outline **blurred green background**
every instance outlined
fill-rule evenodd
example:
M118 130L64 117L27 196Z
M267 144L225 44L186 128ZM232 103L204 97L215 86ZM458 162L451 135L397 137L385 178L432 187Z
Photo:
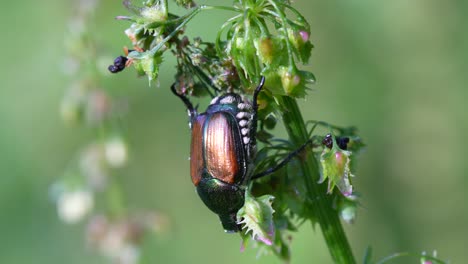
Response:
M371 244L377 257L401 251L417 252L437 250L440 257L455 263L465 263L468 258L468 223L466 141L468 126L465 103L468 97L468 15L468 2L452 0L339 1L297 0L296 6L312 24L312 40L315 45L310 68L319 79L313 90L301 104L305 118L323 120L342 125L356 125L368 146L360 157L355 185L363 198L357 221L346 229L357 259L361 259L366 247ZM105 263L104 259L91 252L84 243L84 224L66 225L57 218L55 205L49 198L49 185L64 172L67 164L93 135L87 129L64 126L59 115L60 101L70 80L61 73L61 67L65 54L63 38L73 8L70 1L49 0L45 1L8 1L3 4L1 19L2 49L0 114L0 263ZM130 147L130 164L119 173L130 208L148 208L166 212L172 219L172 231L146 244L144 254L149 263L280 263L273 255L256 260L254 248L239 254L240 239L237 235L224 235L217 219L199 200L190 181L188 168L189 136L186 113L181 103L168 90L174 74L173 59L168 59L161 72L160 88L148 87L146 79L137 79L133 69L106 79L104 85L116 95L128 97L130 112L124 124ZM122 33L128 23L112 19L117 15L129 14L119 1L102 1L97 10L93 30L109 56L120 54L122 46L130 44ZM292 263L331 263L320 232L306 224L294 237ZM228 16L222 12L207 12L198 16L187 28L189 35L212 39L218 27ZM394 263L417 263L416 259L403 259Z

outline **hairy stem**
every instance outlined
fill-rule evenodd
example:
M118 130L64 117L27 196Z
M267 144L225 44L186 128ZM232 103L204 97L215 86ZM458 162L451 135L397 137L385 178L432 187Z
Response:
M312 153L302 160L301 164L309 197L309 201L318 201L314 203L317 219L321 228L329 250L332 257L335 263L353 264L356 263L339 218L338 213L332 206L332 196L326 194L326 186L317 184L320 177L319 173L318 162ZM282 105L282 117L291 142L298 147L308 140L308 135L304 121L295 99L285 96L281 97Z

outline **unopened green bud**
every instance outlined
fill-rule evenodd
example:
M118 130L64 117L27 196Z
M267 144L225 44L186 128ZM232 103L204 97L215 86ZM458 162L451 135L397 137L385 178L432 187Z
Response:
M303 30L298 31L296 30L288 29L288 37L289 39L296 49L300 50L301 48L304 44L306 42L309 40L309 33Z
M290 68L282 67L281 66L278 70L278 74L280 75L283 88L286 94L291 95L291 94L295 94L296 87L298 87L301 82L301 79L299 75L295 71Z
M322 173L321 178L319 182L321 183L328 179L328 193L332 192L335 186L339 189L344 196L348 197L353 194L353 190L350 178L354 176L351 174L350 165L350 160L351 152L339 148L334 137L333 138L333 147L330 149L325 147L321 155L320 161L322 168Z
M192 8L196 6L196 3L192 0L176 0L176 4L185 8Z
M257 48L258 54L262 62L266 64L271 64L273 60L275 53L275 51L272 39L268 37L269 38L262 38L255 42L256 48Z
M296 30L288 29L288 36L289 40L293 45L296 51L298 56L303 63L307 63L310 57L313 46L309 41L310 33L304 30Z
M152 5L154 6L147 7L142 9L140 14L144 20L149 23L154 22L158 22L167 20L167 15L164 9L163 11L159 5Z

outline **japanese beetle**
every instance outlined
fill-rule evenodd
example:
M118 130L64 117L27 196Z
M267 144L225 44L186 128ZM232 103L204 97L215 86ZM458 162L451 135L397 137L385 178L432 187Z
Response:
M254 167L253 161L255 156L256 142L257 116L258 105L257 98L266 80L262 77L261 82L254 91L252 103L237 93L227 93L213 99L204 113L198 113L188 98L178 92L173 84L171 88L172 92L183 101L188 110L190 121L191 135L190 168L191 178L200 198L209 209L218 215L226 232L236 232L240 230L235 216L244 203L245 189L249 181L272 173L282 167L307 146L311 141L306 142L303 146L292 152L281 162L275 166L253 176L252 174Z

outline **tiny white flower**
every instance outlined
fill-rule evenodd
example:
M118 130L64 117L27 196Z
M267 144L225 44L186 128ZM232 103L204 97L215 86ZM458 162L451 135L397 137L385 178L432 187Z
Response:
M124 247L123 247L119 254L118 258L119 262L117 263L128 264L137 264L140 258L140 252L139 248L131 244L128 244Z
M94 200L92 195L89 191L81 190L75 190L77 191L66 192L62 193L59 197L57 203L58 214L60 219L65 222L71 224L75 223L79 221L91 211L94 205Z
M125 143L119 138L115 138L110 140L105 144L105 156L108 163L111 167L115 167L116 168L124 166L126 164L128 156L127 151L127 147Z

